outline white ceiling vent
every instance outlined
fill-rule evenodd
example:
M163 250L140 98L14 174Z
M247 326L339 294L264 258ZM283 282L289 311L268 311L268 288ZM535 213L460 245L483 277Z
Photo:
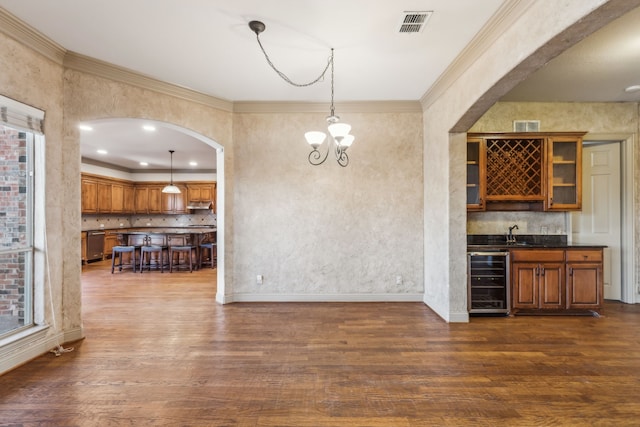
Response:
M433 11L405 11L402 16L399 27L399 33L418 33L422 32L428 20L433 13Z

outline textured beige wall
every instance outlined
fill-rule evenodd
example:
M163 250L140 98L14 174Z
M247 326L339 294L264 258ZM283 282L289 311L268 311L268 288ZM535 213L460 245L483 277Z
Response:
M235 240L234 291L236 300L349 300L421 298L423 278L422 255L422 122L420 113L358 114L342 114L342 119L352 125L356 139L349 151L351 163L345 168L338 166L332 152L324 165L312 166L307 160L310 149L303 136L305 131L326 127L324 114L239 114L234 118L235 168ZM256 277L264 275L264 283L256 286ZM403 276L403 284L395 284L398 275Z
M74 214L68 210L68 205L74 203L73 187L69 188L69 182L65 170L68 165L68 159L63 149L63 68L0 33L0 94L45 111L45 121L46 143L44 156L46 189L43 200L38 201L36 220L38 224L46 223L46 239L49 254L48 277L54 299L52 305L47 291L43 302L46 322L51 326L46 334L50 337L74 330L79 333L81 326L79 288L80 266L80 249L77 238L73 239L69 216ZM36 276L39 286L43 286L43 280L47 275L42 257L45 242L41 233L36 233ZM51 306L55 315L55 320L52 315ZM71 303L68 310L66 303Z

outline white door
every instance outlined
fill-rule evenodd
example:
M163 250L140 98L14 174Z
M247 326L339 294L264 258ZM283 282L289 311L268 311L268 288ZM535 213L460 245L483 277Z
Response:
M574 243L600 244L608 246L604 251L604 299L621 300L621 205L620 142L610 142L608 143L585 143L583 150L583 178L582 211L572 213L572 239Z

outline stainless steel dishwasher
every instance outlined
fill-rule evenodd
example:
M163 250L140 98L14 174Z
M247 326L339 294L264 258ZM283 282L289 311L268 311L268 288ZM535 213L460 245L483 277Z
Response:
M104 245L105 231L87 231L87 261L103 260L104 252Z
M509 258L509 252L503 251L479 251L477 252L468 252L468 310L470 314L508 314L510 309L509 301L510 297Z

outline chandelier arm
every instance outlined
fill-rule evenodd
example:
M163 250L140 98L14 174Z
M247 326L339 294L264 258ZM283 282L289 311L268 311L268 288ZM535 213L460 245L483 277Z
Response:
M315 166L320 165L325 162L328 157L328 156L330 149L328 146L323 158L319 150L315 149L309 153L308 159L309 163Z
M338 158L337 157L337 162L340 166L345 167L349 164L349 158L346 152L347 151L341 151L341 152Z
M329 67L333 62L333 49L331 49L331 54L328 59L327 64L322 72L317 78L310 82L306 83L297 83L293 81L285 74L282 71L278 70L270 59L260 40L258 32L256 35L257 41L264 55L267 62L270 66L283 80L292 85L298 87L306 87L315 84L324 79L324 77Z

